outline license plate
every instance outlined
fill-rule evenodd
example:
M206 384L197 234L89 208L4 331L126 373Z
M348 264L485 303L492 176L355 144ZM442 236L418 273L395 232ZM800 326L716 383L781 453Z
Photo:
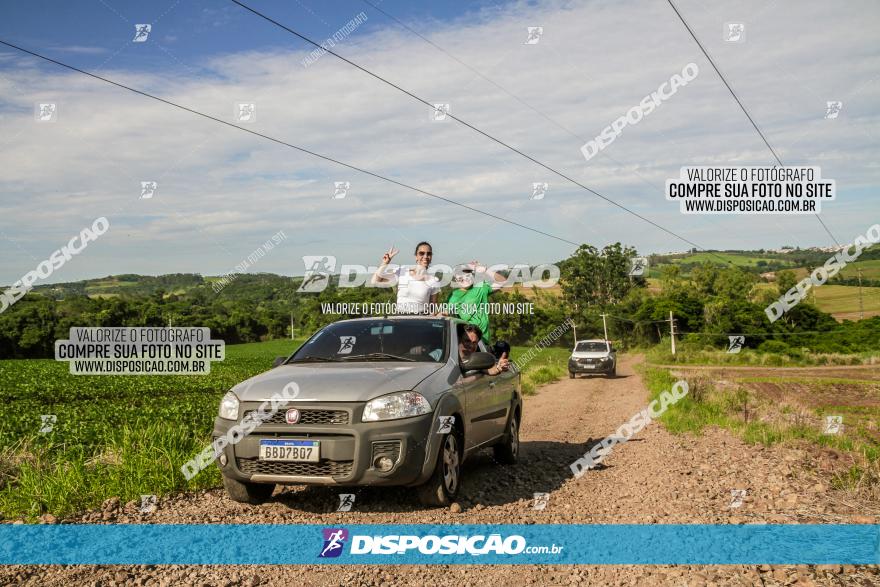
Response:
M258 460L277 461L310 462L319 462L320 446L320 441L302 440L260 440Z
M596 367L596 365L594 364L584 364L583 366L588 369L595 369Z

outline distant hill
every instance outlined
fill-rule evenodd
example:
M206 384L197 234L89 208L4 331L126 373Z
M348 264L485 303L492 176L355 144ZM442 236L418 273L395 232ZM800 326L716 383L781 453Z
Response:
M156 276L124 274L50 285L37 285L33 292L57 301L78 296L94 298L145 298L161 293L163 297L196 294L206 299L245 300L264 303L293 301L302 278L265 273L241 274L230 276L206 276L190 273L176 273ZM696 266L707 262L722 266L734 265L757 275L772 274L781 270L793 270L799 279L807 275L808 270L822 265L833 253L814 249L794 249L789 252L767 251L704 251L685 253L649 255L648 290L654 292L660 291L658 281L664 266L676 265L686 277ZM841 319L857 319L859 315L857 269L862 270L862 294L865 317L880 315L880 246L864 251L857 262L849 264L831 284L811 298L819 309ZM537 292L518 286L504 289L510 292L518 291L530 299L539 296L554 298L562 296L559 286ZM330 283L338 283L338 277L332 277ZM775 287L768 282L761 287Z
M823 265L834 253L815 249L795 249L785 253L770 251L705 251L667 255L651 255L650 260L648 285L649 291L659 292L659 280L664 266L675 265L687 276L693 268L706 262L721 266L734 265L755 274L773 274L782 270L792 270L798 279L804 278L815 268ZM880 246L865 250L857 261L849 264L831 282L820 288L813 288L808 298L820 310L830 314L837 320L858 320L862 313L859 306L858 269L862 274L861 302L865 318L880 315ZM776 288L770 282L760 285L765 288ZM772 281L772 276L764 281Z
M157 276L146 276L134 274L126 274L48 285L37 285L33 290L53 299L62 299L74 295L85 295L91 297L143 296L152 295L161 290L167 293L184 293L196 287L203 286L207 281L199 274L177 273Z

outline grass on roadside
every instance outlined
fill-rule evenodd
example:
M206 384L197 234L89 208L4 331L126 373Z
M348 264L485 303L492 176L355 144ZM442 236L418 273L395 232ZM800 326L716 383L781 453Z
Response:
M522 366L522 389L524 395L530 395L534 393L537 387L557 380L567 376L568 372L568 359L571 354L570 349L549 347L540 351L528 362ZM518 356L528 351L530 347L511 347L511 359L516 360Z
M687 395L669 408L659 419L672 434L690 433L699 434L707 427L717 426L731 431L750 444L771 445L802 440L818 447L831 449L851 455L855 463L844 474L836 473L833 480L835 486L851 490L867 490L876 495L880 487L880 445L861 423L847 429L847 434L825 434L821 427L796 418L786 421L763 417L778 407L766 398L756 397L743 387L719 392L707 376L687 377L689 391ZM658 398L661 392L669 389L678 380L667 369L645 367L642 373L652 399ZM853 409L842 406L831 409L827 407L815 409L816 417L828 413L841 413ZM875 409L872 414L880 417L880 412Z
M868 364L878 364L880 357L876 351L850 354L834 353L815 353L808 350L799 350L790 354L762 352L747 348L743 349L738 353L728 353L723 350L691 349L686 346L678 348L674 356L667 344L655 346L647 351L646 358L648 362L657 365L670 364L705 365L716 366L721 365L783 367L836 365L845 366Z
M198 440L177 426L156 422L151 422L139 427L126 426L120 429L96 452L82 446L38 445L30 439L23 440L18 446L8 448L0 456L0 469L7 475L0 494L0 506L6 516L23 515L31 519L45 513L62 516L97 507L108 497L117 496L123 503L134 500L139 503L140 495L163 495L182 489L197 489L217 486L220 476L216 467L209 467L188 483L180 471L181 465L207 446L208 439Z

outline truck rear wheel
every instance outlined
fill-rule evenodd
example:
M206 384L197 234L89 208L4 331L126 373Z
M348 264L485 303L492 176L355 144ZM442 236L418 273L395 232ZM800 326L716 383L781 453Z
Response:
M509 465L516 464L518 459L519 447L519 421L517 413L513 413L510 418L505 436L501 443L493 446L493 451L495 459L500 463Z

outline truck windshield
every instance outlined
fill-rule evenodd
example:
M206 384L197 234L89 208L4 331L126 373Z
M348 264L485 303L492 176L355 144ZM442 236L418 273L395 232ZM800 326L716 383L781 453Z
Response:
M606 352L609 350L605 342L579 342L575 348L575 352Z
M435 319L405 319L401 320L378 318L374 320L361 320L331 324L317 333L294 354L289 363L308 362L336 362L379 361L435 362L446 361L447 321Z

